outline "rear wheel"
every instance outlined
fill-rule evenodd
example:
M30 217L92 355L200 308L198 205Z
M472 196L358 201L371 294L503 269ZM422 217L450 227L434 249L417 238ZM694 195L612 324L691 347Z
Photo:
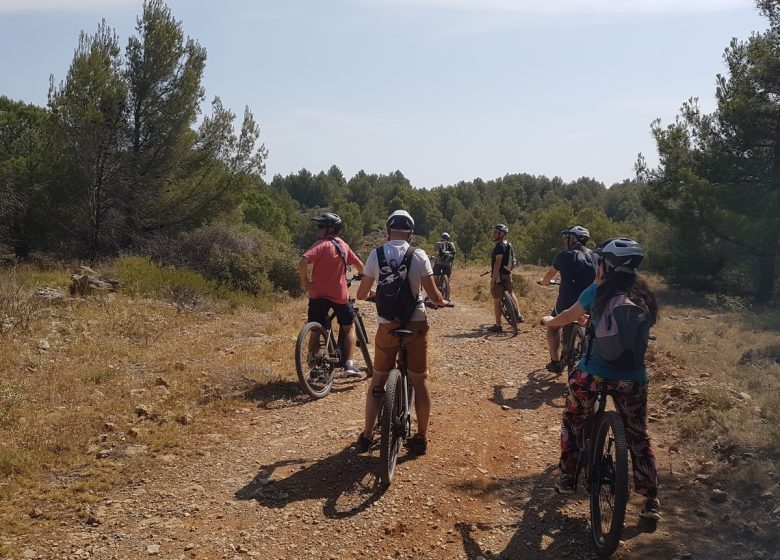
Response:
M389 374L383 403L382 420L380 438L380 479L385 486L389 486L393 476L401 443L401 436L404 429L403 388L401 373L398 369L393 369Z
M512 329L514 335L518 334L518 311L511 293L506 291L504 291L501 302L502 313Z
M441 293L443 298L446 300L450 300L450 283L449 278L446 274L442 274L437 287Z
M356 327L357 331L356 343L360 350L363 360L363 364L356 363L360 369L365 369L368 378L372 377L373 373L373 367L366 330L361 316L357 315Z
M334 358L329 347L329 334L319 323L311 322L305 325L300 332L296 341L295 352L296 371L300 384L307 394L316 399L324 398L330 391L333 384ZM309 348L317 349L310 352Z
M610 411L602 415L598 424L594 443L590 477L590 504L592 535L595 548L599 556L605 557L610 555L616 550L622 533L629 490L627 449L623 423L618 412Z

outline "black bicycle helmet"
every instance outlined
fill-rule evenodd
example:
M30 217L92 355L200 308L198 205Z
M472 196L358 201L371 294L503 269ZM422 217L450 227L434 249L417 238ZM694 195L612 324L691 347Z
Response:
M324 214L310 218L313 221L317 222L317 224L324 227L331 228L337 231L339 230L342 224L342 220L337 214L333 213L324 213Z
M388 216L386 224L388 229L399 231L405 231L410 232L414 230L415 222L409 213L404 210L397 210Z
M449 233L445 232L442 232L441 235L441 239L447 241L451 240L450 239L450 237Z
M509 227L503 224L496 224L493 229L500 232L507 233L509 232Z
M642 261L644 256L642 247L636 241L626 238L611 238L601 243L594 251L594 252L602 257L607 264L607 271L615 270L619 272L634 273Z
M564 236L573 236L577 238L580 242L585 243L590 239L590 233L586 228L576 225L562 230L561 233Z

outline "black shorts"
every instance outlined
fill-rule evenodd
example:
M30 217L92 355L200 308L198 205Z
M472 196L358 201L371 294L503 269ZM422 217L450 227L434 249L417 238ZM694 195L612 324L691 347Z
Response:
M452 265L440 265L438 264L433 267L433 275L438 276L445 275L450 278L452 271Z
M339 324L344 326L353 324L355 317L355 313L351 303L341 304L335 304L330 300L323 298L309 299L308 312L308 322L316 322L325 325L330 308L334 310Z

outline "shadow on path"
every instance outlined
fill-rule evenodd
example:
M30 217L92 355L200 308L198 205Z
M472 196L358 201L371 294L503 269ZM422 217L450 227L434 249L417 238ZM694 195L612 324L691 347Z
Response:
M253 479L234 494L238 500L255 500L266 508L283 508L296 501L324 499L323 514L330 519L349 518L367 509L382 496L385 490L376 474L378 467L378 454L356 454L355 446L351 445L337 453L318 461L303 459L291 459L279 461L263 467ZM410 459L404 455L398 458L398 465Z
M494 385L493 390L493 395L490 401L500 406L508 406L513 409L532 410L538 409L544 404L557 408L563 408L567 391L565 374L560 375L552 374L543 369L537 369L525 374L529 380L519 387L512 385Z

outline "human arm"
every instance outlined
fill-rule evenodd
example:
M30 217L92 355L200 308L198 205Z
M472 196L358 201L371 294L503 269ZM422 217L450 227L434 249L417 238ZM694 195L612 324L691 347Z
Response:
M497 283L500 277L500 272L503 262L503 253L497 254L494 250L494 261L493 268L491 272L491 284Z
M308 279L308 267L310 263L308 259L305 256L300 259L298 267L298 272L300 283L301 289L305 292L309 290L311 285Z
M578 322L580 318L587 313L586 309L578 301L569 308L557 315L556 317L548 316L543 317L541 321L544 326L555 328L562 327L574 322Z
M375 278L365 275L364 275L359 286L358 287L356 295L357 299L364 300L371 296L371 289L375 281Z
M554 267L551 266L546 272L542 278L542 279L537 281L537 284L542 285L548 285L550 281L557 275L559 271Z

